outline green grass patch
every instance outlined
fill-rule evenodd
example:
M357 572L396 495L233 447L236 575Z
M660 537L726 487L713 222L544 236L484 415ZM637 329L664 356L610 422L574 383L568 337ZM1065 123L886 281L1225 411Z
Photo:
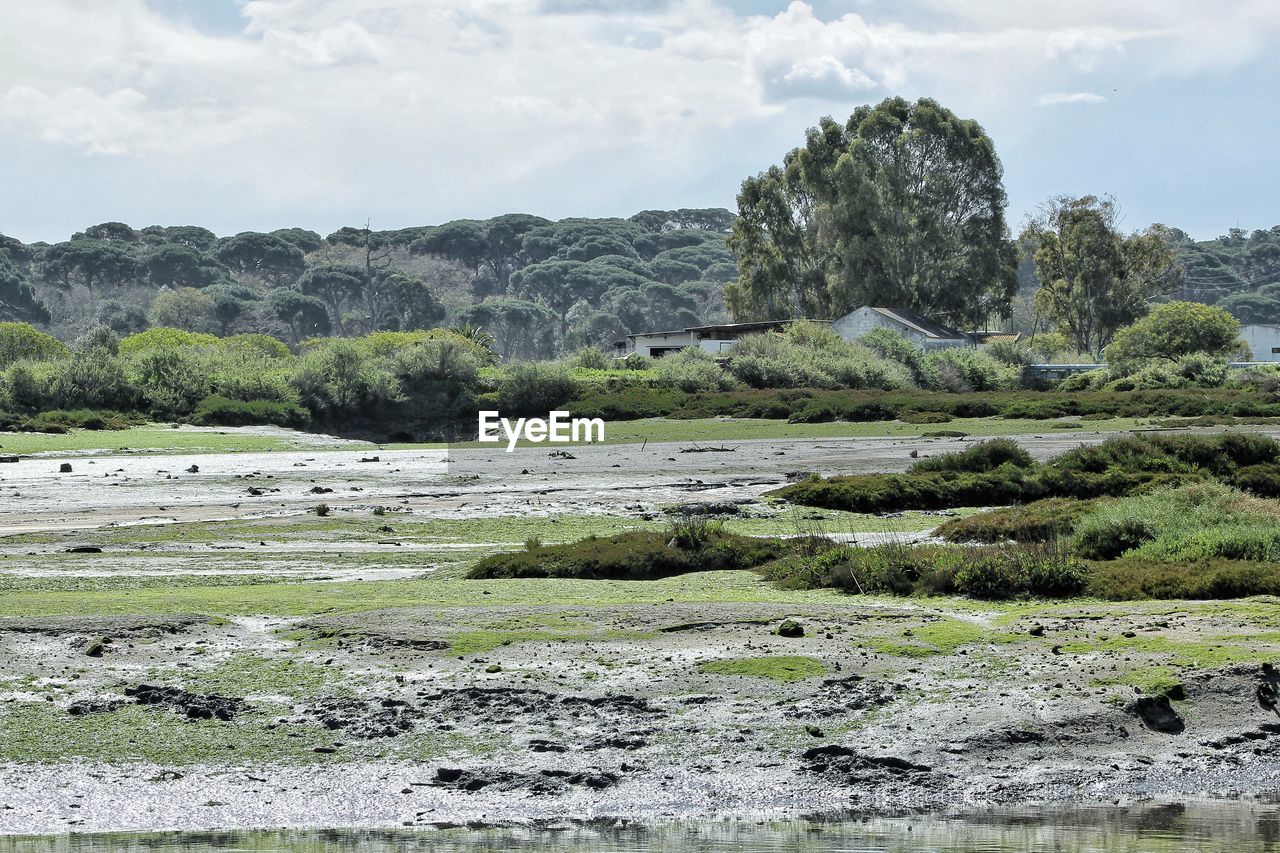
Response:
M333 669L299 660L238 653L209 670L191 670L175 671L174 675L184 682L187 689L197 692L240 697L259 695L281 695L300 698L322 694L331 695L336 676Z
M868 638L864 644L878 653L902 657L923 657L954 654L959 648L981 644L1016 642L1020 637L1007 632L995 631L978 624L960 619L943 617L914 628L903 630L897 638L879 637Z
M762 678L784 683L796 682L825 675L829 672L827 666L815 658L803 656L765 656L759 657L730 659L713 661L700 664L698 668L700 672L717 675Z
M0 452L22 455L103 452L162 453L217 453L336 449L332 439L321 441L307 433L259 434L252 431L232 428L218 429L175 428L151 425L111 431L73 430L63 434L40 434L22 433L0 434ZM350 442L346 448L373 447L366 442Z
M439 578L404 580L259 584L251 586L152 588L138 590L69 592L21 591L0 596L0 616L174 614L307 616L402 607L436 606L440 607L655 604L668 602L833 603L839 595L829 590L780 590L751 571L712 571L650 581L587 580L549 578L490 581Z

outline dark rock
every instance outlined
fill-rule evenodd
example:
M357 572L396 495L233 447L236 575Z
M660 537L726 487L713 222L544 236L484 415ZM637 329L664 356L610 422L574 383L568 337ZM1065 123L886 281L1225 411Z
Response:
M780 624L775 633L780 637L789 638L799 638L805 636L805 630L801 624L795 620L787 619Z
M71 463L64 462L60 464L59 471L61 473L71 473L73 469Z
M102 657L106 649L106 645L111 642L109 638L101 637L90 640L82 649L82 654L91 657Z
M784 705L784 713L791 717L823 717L883 706L893 701L906 688L896 683L852 675L843 678L824 679L821 687L812 695L794 702L779 703Z
M363 457L358 460L361 463L373 463L380 462L380 456L373 456L371 457Z
M809 749L803 752L801 758L806 764L805 769L811 772L839 777L847 784L876 780L899 779L906 781L917 780L933 772L931 767L893 756L877 756L860 754L848 747L833 744Z
M0 457L0 463L9 464L19 463L19 457L15 455L5 455Z
M190 719L216 719L229 722L246 707L242 699L209 694L205 695L195 694L180 688L142 684L124 689L125 696L133 698L137 704L163 706L182 712Z
M620 780L617 774L594 768L583 771L547 770L527 772L485 767L468 769L443 767L437 769L433 786L468 792L473 792L489 788L507 792L523 791L537 795L551 795L563 793L571 787L584 787L599 790L611 787Z
M331 493L334 491L332 488L324 487L318 485L313 487L308 491L312 494L322 494Z
M65 549L65 553L102 553L103 549L99 546L85 545L79 545Z
M422 714L419 709L407 702L391 698L369 701L353 698L331 698L321 700L305 712L304 717L317 721L330 731L342 731L350 736L366 740L395 737L412 730Z
M72 716L82 716L92 714L113 712L123 705L122 701L117 700L94 699L96 700L81 700L73 702L67 707L67 713Z
M740 508L738 504L730 501L707 501L681 504L663 509L668 515L697 516L735 515L740 514Z
M187 473L198 473L200 469L197 464L191 464L186 470Z
M648 741L641 737L610 736L596 738L588 743L583 747L584 751L595 751L603 749L620 749L630 751L642 748L647 745Z
M1185 728L1185 723L1172 707L1168 695L1139 696L1126 707L1126 711L1137 716L1147 727L1153 730L1173 734L1181 733Z
M534 752L542 752L563 753L568 751L569 747L560 743L543 739L531 739L529 742L529 749Z

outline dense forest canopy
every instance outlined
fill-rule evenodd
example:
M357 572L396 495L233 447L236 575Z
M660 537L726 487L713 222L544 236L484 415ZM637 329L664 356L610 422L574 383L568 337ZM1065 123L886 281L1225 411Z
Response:
M1174 247L1185 269L1185 279L1180 298L1217 305L1226 309L1242 323L1280 323L1280 225L1248 232L1234 227L1227 234L1212 240L1196 242L1182 231L1172 229Z
M544 359L617 340L630 333L736 320L833 318L867 304L908 308L957 327L1058 333L1076 353L1097 357L1120 329L1146 315L1153 304L1178 299L1217 305L1243 323L1280 323L1280 226L1198 242L1179 229L1156 225L1129 234L1120 230L1116 200L1094 195L1052 198L1014 240L1006 221L1002 167L993 142L977 122L959 117L933 100L891 98L859 108L843 124L824 117L780 163L742 182L737 214L724 209L644 210L628 218L570 218L554 221L524 212L393 230L348 225L326 236L298 227L221 236L195 225L133 227L120 221L95 224L61 242L28 244L0 234L0 320L33 323L67 344L104 331L121 337L158 326L219 336L268 335L297 349L305 340L453 327L483 340L503 360Z
M735 216L724 209L645 210L629 218L549 220L524 213L387 231L351 225L326 236L298 227L220 237L199 226L150 226L138 229L121 222L100 223L55 244L29 244L0 234L0 320L33 322L69 343L103 326L122 336L158 326L219 335L265 334L295 345L310 337L424 329L448 325L484 328L503 358L540 358L584 346L605 344L632 331L724 321L723 288L738 272L725 238Z

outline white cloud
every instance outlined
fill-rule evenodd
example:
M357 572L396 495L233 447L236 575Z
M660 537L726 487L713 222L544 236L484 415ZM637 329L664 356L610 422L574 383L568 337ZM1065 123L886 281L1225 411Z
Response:
M1046 106L1066 104L1090 104L1101 103L1107 100L1104 96L1090 92L1077 92L1073 93L1050 93L1042 95L1037 99L1037 106Z
M377 41L364 27L352 21L345 21L335 26L312 32L268 29L263 32L263 40L276 49L285 57L299 65L328 66L362 62L377 62L384 53Z
M171 176L215 176L227 187L228 204L272 204L341 210L352 204L432 210L448 205L471 210L566 198L565 192L667 195L661 187L695 184L725 158L721 147L733 128L778 128L777 137L799 141L799 130L825 112L838 115L891 94L928 95L984 121L1021 115L1029 105L1096 102L1099 77L1138 67L1144 75L1177 75L1249 61L1280 31L1273 1L1249 0L1209 7L1192 0L1132 0L1126 3L1032 4L995 0L938 4L938 11L901 18L892 4L862 4L859 13L824 20L802 1L772 15L736 16L725 0L253 0L242 4L243 31L213 35L162 16L142 0L43 0L11 5L0 44L0 155L23 139L102 161L137 161ZM747 157L767 163L782 151ZM761 144L755 133L735 144Z

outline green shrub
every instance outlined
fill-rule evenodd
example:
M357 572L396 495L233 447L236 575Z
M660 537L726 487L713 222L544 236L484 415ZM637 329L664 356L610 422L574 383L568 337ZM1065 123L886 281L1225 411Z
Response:
M796 554L774 562L764 569L765 576L787 588L833 588L855 594L965 594L976 598L1003 599L1033 596L1059 598L1080 595L1086 587L1088 575L1086 566L1063 548L1047 545L956 548L889 543L868 548L833 546L812 554Z
M498 407L502 414L509 417L532 416L545 416L550 411L562 408L569 401L574 398L577 387L567 369L559 363L518 362L504 366L497 381Z
M590 537L573 543L545 545L537 549L497 554L479 561L468 572L469 578L544 578L549 577L591 579L650 580L696 571L754 568L781 556L787 548L782 541L745 537L708 527L701 534L686 540L687 548L668 532L634 531L607 537Z
M307 349L297 361L291 380L300 402L315 414L329 421L358 418L372 418L384 411L386 404L396 396L394 381L388 371L374 357L366 355L358 345L347 339L327 339Z
M612 359L601 350L593 347L584 347L576 352L570 362L572 367L593 370L610 370L614 365Z
M1077 523L1074 534L1076 550L1086 559L1109 560L1132 553L1157 561L1172 562L1201 558L1248 559L1268 560L1280 558L1280 503L1248 495L1221 483L1208 482L1173 488L1161 488L1119 499L1101 502Z
M24 431L39 432L64 432L74 428L90 430L119 430L126 429L131 425L127 417L118 412L82 409L72 411L60 410L50 410L38 413L20 426Z
M1030 349L1026 344L1011 340L1000 340L986 345L981 351L1002 364L1012 367L1019 368L1032 363L1034 359Z
M1006 464L1021 468L1031 468L1035 463L1029 452L1011 438L999 438L976 443L964 450L934 457L922 459L913 464L910 470L914 472L944 471L963 472L984 472L993 471Z
M270 400L234 400L218 395L212 395L200 401L190 418L191 423L197 425L237 426L256 425L273 425L292 428L303 428L310 422L310 413L304 408L294 403L287 403Z
M922 412L905 412L899 415L898 419L905 423L926 425L931 424L947 423L953 420L952 416L943 412L933 412L926 411Z
M873 352L883 358L900 364L907 370L914 384L923 388L937 388L936 371L926 363L924 353L921 348L909 341L899 333L886 328L876 328L859 338L859 342Z
M935 530L935 535L954 543L994 543L1010 541L1022 543L1045 542L1069 535L1073 530L1076 522L1092 509L1093 501L1066 498L1049 498L1028 504L994 510L948 521Z
M1280 595L1280 563L1264 563L1216 558L1199 558L1173 564L1154 560L1140 555L1131 555L1112 561L1091 564L1087 592L1096 597L1114 600L1155 599L1224 599L1258 595Z
M29 324L21 322L0 322L0 364L10 365L23 360L44 361L63 358L71 353L64 344L50 335L39 331Z
M1234 485L1259 496L1273 498L1280 498L1280 465L1272 463L1264 463L1244 467L1236 471L1232 479Z
M911 379L907 370L901 365L881 357L866 347L846 342L828 328L814 324L796 323L789 327L785 335L768 334L750 335L737 342L729 355L729 370L738 379L755 388L882 389L910 387Z
M731 379L720 366L712 355L696 347L690 347L656 360L653 370L656 380L661 386L674 388L685 393L691 393L726 390L733 384Z
M1050 497L1091 498L1128 495L1140 490L1191 483L1208 478L1230 479L1238 469L1276 459L1280 446L1268 437L1244 432L1212 436L1170 435L1139 435L1114 437L1097 446L1077 448L1044 464L1035 464L1010 440L980 443L959 453L922 460L906 473L854 475L808 480L780 488L771 494L805 505L864 512L999 505L1026 503Z
M1018 377L1018 371L1001 363L986 353L962 347L952 347L932 351L925 356L925 367L938 376L935 387L956 393L966 393L974 391L992 391L1015 387Z

